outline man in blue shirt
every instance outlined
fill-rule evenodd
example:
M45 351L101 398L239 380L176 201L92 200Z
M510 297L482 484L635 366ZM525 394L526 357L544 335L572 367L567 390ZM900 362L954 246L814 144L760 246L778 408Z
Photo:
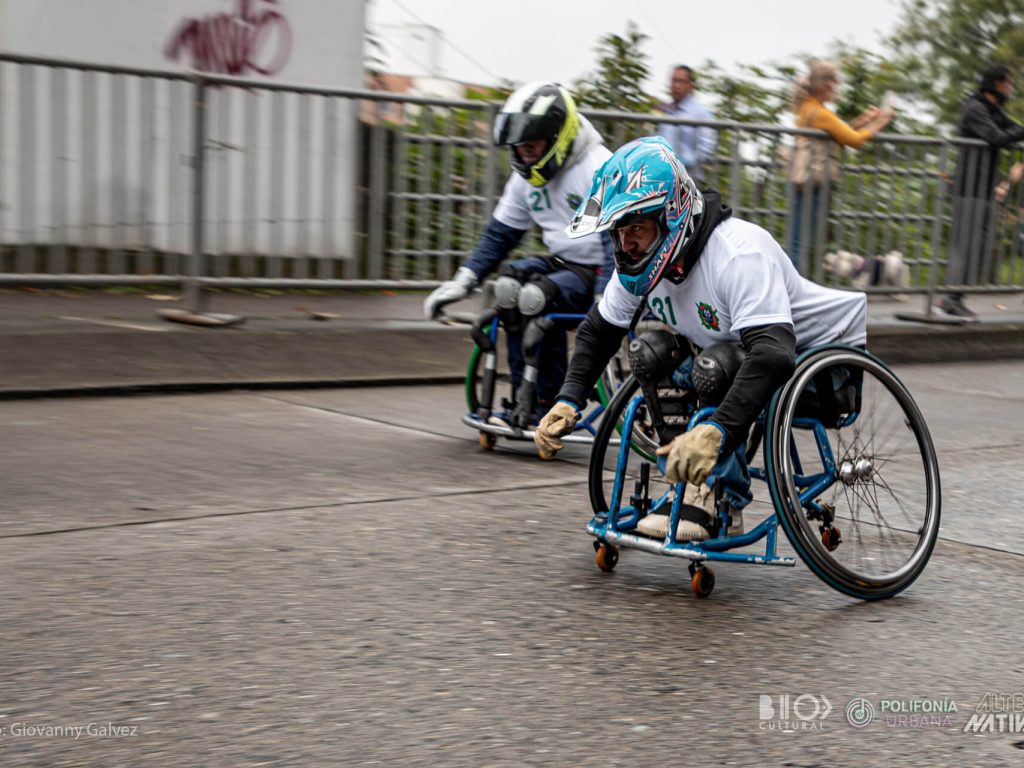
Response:
M690 175L699 182L705 182L705 166L713 154L717 144L717 137L714 128L666 123L659 123L658 134L666 139L683 162ZM697 120L712 120L713 116L710 110L696 99L693 93L694 87L694 77L692 68L684 65L679 65L674 68L670 84L671 101L660 105L659 109L669 116Z

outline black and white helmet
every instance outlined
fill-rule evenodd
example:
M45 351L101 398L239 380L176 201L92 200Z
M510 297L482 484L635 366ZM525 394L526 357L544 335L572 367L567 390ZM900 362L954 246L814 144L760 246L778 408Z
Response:
M522 86L509 96L496 118L494 129L494 141L497 146L510 146L514 170L535 186L542 186L552 179L565 164L579 130L580 120L574 101L568 90L554 83L537 82ZM514 145L535 140L546 140L546 147L540 159L531 165L524 164L514 149Z

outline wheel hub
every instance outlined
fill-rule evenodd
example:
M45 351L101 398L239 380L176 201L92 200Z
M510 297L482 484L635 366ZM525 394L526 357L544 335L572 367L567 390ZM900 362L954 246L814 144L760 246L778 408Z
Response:
M871 478L874 472L873 463L868 457L862 457L855 462L854 468L858 478L862 480L867 480Z
M855 484L858 480L863 481L869 480L874 475L874 468L872 460L863 456L854 460L847 460L842 462L839 468L838 473L840 480L845 484L849 486Z

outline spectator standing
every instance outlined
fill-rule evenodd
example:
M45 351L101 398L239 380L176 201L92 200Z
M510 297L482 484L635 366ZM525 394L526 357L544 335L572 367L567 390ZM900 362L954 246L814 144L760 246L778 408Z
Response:
M660 123L656 133L666 139L684 164L689 174L699 183L705 182L705 169L717 146L717 136L713 127L678 124ZM671 117L685 118L697 121L713 120L713 113L694 96L695 83L694 72L688 65L678 65L673 70L670 82L670 101L659 105L658 109Z
M839 84L838 68L832 62L818 61L811 64L808 74L799 81L794 90L791 107L796 116L796 128L822 130L829 134L830 139L797 135L789 170L789 179L793 187L793 200L789 257L799 269L801 264L808 265L815 231L827 217L828 188L839 176L839 146L862 147L890 123L894 115L891 105L884 108L872 107L847 123L825 105L835 100Z
M958 131L959 137L983 140L988 146L961 146L958 154L953 195L951 236L945 283L950 286L970 285L978 282L986 271L982 266L992 251L992 224L997 203L1000 149L1024 138L1024 126L1016 123L1004 112L1003 106L1013 91L1014 86L1008 68L1001 64L991 64L982 73L979 90L968 97L962 106ZM977 315L963 303L963 292L950 292L942 300L938 308L948 315L976 321Z

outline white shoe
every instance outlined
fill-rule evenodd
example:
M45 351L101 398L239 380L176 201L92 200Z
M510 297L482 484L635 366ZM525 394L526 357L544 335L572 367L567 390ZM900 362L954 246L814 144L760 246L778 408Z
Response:
M700 517L701 510L715 521L714 495L710 486L704 485L697 486L686 483L682 502L681 517L694 516ZM649 513L638 522L635 531L643 535L662 540L667 537L670 518L669 514ZM693 520L681 519L677 525L676 534L676 542L701 541L708 540L711 536L708 528ZM742 511L729 506L731 522L726 535L733 536L744 533ZM694 508L688 515L686 507Z
M664 540L668 534L668 529L670 518L669 514L649 513L639 521L636 527L636 532L655 539ZM677 527L676 536L676 542L697 541L702 541L709 538L709 532L703 525L687 520L680 520Z
M683 503L699 507L709 514L713 519L717 517L717 513L714 507L714 494L711 486L704 484L698 486L687 482L684 490ZM728 510L731 520L727 533L728 536L741 535L744 531L743 514L741 509L735 509L730 505Z
M638 523L635 529L640 534L658 539L663 539L668 535L669 515L653 513L647 513Z

